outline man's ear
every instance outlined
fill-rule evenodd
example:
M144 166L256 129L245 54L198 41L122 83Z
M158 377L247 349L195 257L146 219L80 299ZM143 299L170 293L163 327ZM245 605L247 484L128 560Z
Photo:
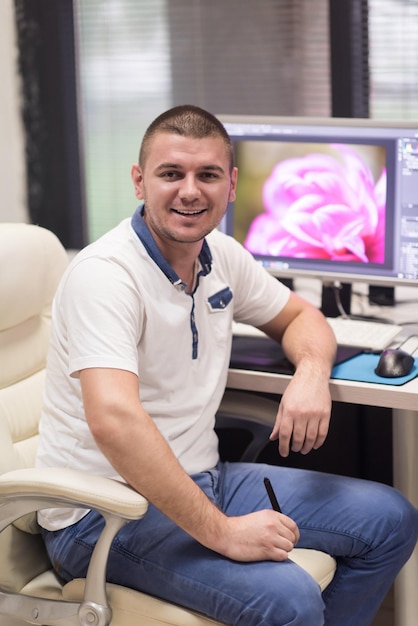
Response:
M238 175L238 171L237 167L234 167L231 173L231 183L228 202L232 202L235 201L236 197L236 192Z
M135 191L135 195L138 200L142 200L144 196L143 195L143 180L142 171L139 164L134 164L131 169L131 176L134 186Z

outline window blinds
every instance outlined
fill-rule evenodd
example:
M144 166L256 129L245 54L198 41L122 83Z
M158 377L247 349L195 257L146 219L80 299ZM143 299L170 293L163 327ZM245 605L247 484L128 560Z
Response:
M94 239L134 211L135 200L129 176L130 166L135 161L143 132L154 117L168 107L186 102L199 105L215 113L238 113L284 115L330 115L328 14L328 0L212 0L208 3L201 0L75 0L78 56L79 105L84 153L89 240Z
M374 118L385 119L418 120L418 0L369 0L369 37L370 59L370 116Z

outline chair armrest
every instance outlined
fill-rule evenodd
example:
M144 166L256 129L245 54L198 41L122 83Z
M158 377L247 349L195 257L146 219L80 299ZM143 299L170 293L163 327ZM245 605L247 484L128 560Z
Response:
M118 531L129 521L142 518L146 512L148 504L145 498L123 482L102 477L94 476L75 470L63 468L32 468L14 470L0 475L0 532L20 518L41 509L74 506L78 508L94 509L100 512L105 520L105 525L93 551L86 578L84 598L81 603L63 602L35 597L37 615L40 623L56 624L73 623L109 624L111 620L111 613L106 594L106 566L111 544ZM29 596L18 596L19 606L16 614L28 621L28 616L32 615L34 599ZM13 600L9 600L9 595L0 589L4 609L8 613L5 603ZM51 611L55 613L54 605L60 605L61 617L52 617ZM29 521L29 532L33 532ZM77 614L78 620L74 621Z
M145 498L125 483L104 477L88 475L81 471L65 468L32 468L14 470L0 475L0 498L7 500L11 499L26 502L28 506L33 499L39 502L31 509L25 506L26 512L58 506L73 506L89 508L93 508L101 512L119 516L127 520L139 519L145 514L148 504Z

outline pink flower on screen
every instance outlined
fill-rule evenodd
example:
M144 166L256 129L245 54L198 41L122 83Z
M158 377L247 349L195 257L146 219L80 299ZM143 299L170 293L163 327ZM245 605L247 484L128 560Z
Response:
M327 154L310 154L301 158L290 158L277 164L263 186L263 200L265 211L253 220L244 243L251 252L266 255L381 263L384 259L386 184L386 173L384 169L376 184L368 165L347 145L335 145L341 156L341 161Z

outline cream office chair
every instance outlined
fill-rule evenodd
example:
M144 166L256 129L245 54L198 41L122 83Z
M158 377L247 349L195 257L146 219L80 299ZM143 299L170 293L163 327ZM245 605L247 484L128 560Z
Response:
M44 372L50 325L50 306L58 282L67 264L67 254L56 237L50 232L37 226L22 224L0 224L0 626L22 626L26 624L40 624L46 626L124 626L142 625L202 626L219 624L199 614L132 590L104 582L108 549L116 533L129 520L141 518L146 513L147 503L143 497L122 483L98 477L86 476L72 469L33 469L44 380ZM83 506L101 511L106 521L105 529L94 553L86 580L76 580L64 585L53 571L38 531L35 512L43 508L70 505ZM335 570L335 561L328 555L313 551L296 549L291 557L309 571L323 588L330 582ZM227 420L242 412L242 394L231 393L225 395L223 414ZM271 418L272 406L264 405L257 420L268 422Z

